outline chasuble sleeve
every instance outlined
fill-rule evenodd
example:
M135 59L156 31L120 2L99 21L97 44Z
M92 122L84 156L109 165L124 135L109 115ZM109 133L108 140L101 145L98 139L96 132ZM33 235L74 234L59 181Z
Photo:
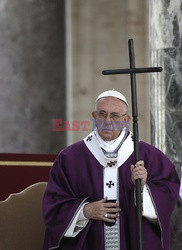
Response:
M74 168L76 166L71 166L71 167L67 165L67 158L61 153L57 158L51 170L50 175L49 181L44 195L43 202L43 214L46 227L46 232L44 244L45 246L49 245L50 246L57 246L69 228L72 223L76 226L76 222L78 218L80 210L83 204L87 201L87 197L78 196L77 188L75 188L74 183L76 178L76 174ZM87 223L85 223L81 227L79 222L77 225L76 231L79 232L85 227ZM75 228L71 228L73 234ZM46 247L43 249L47 249Z
M154 205L152 201L151 197L147 188L148 188L147 185L144 185L143 192L143 208L142 215L152 222L153 223L158 223L157 219L157 215L155 210Z
M182 166L181 168L181 181L179 195L182 200Z
M64 235L64 237L74 237L78 235L83 229L87 224L89 220L90 219L85 218L83 212L83 207L87 204L89 203L85 203L81 206L80 210L79 210L71 224L67 230Z
M177 202L179 195L179 186L180 184L178 176L174 166L168 158L159 150L145 143L141 145L145 147L145 153L143 157L148 174L147 181L147 189L151 198L158 220L160 228L161 233L161 237L163 240L165 250L165 244L167 250L168 248L170 236L170 219L173 211Z

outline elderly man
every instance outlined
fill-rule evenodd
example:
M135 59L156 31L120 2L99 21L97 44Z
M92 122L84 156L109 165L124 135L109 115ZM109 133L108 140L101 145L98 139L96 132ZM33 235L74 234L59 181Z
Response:
M150 145L141 141L139 142L140 154L140 161L135 164L134 160L132 134L128 129L128 123L131 117L127 114L128 104L126 99L120 92L112 90L101 93L96 100L95 109L92 114L97 128L84 139L62 150L58 156L51 170L50 177L44 197L43 202L43 211L46 227L46 231L44 245L44 250L52 249L99 250L109 249L122 250L133 250L137 249L137 224L135 198L135 180L141 178L142 207L143 245L143 250L151 250L170 249L170 217L178 198L179 190L179 180L176 173L175 168L169 160L162 152Z

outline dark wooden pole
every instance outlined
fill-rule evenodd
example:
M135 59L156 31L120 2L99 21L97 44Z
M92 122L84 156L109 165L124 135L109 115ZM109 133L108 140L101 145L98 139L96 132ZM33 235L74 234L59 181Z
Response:
M140 160L139 153L139 141L138 122L138 117L137 98L136 78L136 74L134 73L130 73L131 85L131 93L132 107L133 127L133 131L134 137L133 135L134 145L134 153L135 163L139 161ZM141 250L142 250L142 211L141 192L141 180L139 179L138 178L135 182L135 193L136 201L138 229L137 231L138 233L138 249ZM133 41L131 38L128 42L129 49L130 69L134 69L135 67L135 59L134 50Z

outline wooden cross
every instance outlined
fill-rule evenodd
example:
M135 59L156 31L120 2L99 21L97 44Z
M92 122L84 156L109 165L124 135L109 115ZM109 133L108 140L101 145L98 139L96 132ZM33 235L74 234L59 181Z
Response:
M139 140L138 125L138 121L137 100L136 79L136 73L143 73L160 72L162 71L162 67L155 67L139 68L135 68L134 44L133 39L129 39L128 42L129 54L130 68L122 69L103 70L102 73L103 75L120 74L130 74L131 86L131 93L132 107L133 127L134 152L134 155L135 163L140 160L139 157ZM138 232L138 250L142 250L142 212L141 191L141 180L137 179L135 182L136 203L137 212Z

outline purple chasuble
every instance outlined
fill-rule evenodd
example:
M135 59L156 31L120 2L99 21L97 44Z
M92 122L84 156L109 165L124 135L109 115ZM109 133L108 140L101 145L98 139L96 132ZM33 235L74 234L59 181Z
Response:
M74 238L68 237L64 237L65 232L74 218L81 205L86 201L91 202L103 199L103 167L97 160L85 145L84 141L80 141L62 150L55 161L50 173L50 177L43 200L43 213L46 229L44 245L43 250L53 249L70 250L105 250L104 233L104 222L100 221L90 220L84 229ZM146 167L148 172L147 184L149 187L159 220L159 225L155 225L142 216L143 236L143 250L170 250L170 217L178 198L180 183L174 167L167 157L160 151L154 147L144 142L139 142L140 152L140 159L144 161ZM134 162L134 157L132 153L129 158L119 167L119 201L122 211L120 215L120 250L137 250L137 223L136 208L134 202L134 186L131 177L130 167Z

